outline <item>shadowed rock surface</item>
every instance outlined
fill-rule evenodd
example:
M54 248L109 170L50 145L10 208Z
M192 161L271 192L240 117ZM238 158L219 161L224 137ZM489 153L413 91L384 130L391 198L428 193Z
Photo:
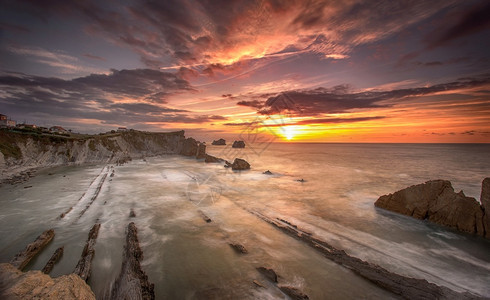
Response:
M50 241L54 238L55 234L53 229L49 229L44 232L36 238L34 242L26 246L24 250L15 255L15 256L10 263L21 271Z
M193 138L188 138L183 141L183 143L182 148L180 152L181 155L188 156L196 156L198 152L198 142Z
M278 277L274 270L270 268L262 267L258 267L257 270L262 274L270 281L274 283L277 283L278 281Z
M123 261L120 274L113 287L111 295L111 299L142 299L144 300L155 299L154 290L154 285L148 281L148 277L141 268L140 261L143 257L143 253L139 246L139 242L137 236L137 229L134 223L132 222L127 226L126 244L124 248Z
M481 204L484 210L484 217L483 221L485 232L485 237L490 239L490 178L488 177L483 180L482 185L482 189L480 199Z
M201 159L206 157L206 145L203 143L199 143L198 146L196 157L197 159Z
M231 165L232 170L245 170L250 169L250 164L246 161L243 159L239 158L235 158L234 162Z
M226 141L223 139L221 138L217 140L213 140L212 145L226 145Z
M223 162L224 160L220 158L218 158L208 154L205 154L205 162L208 163L216 163Z
M52 270L54 266L59 260L62 256L64 251L64 247L59 247L53 254L42 270L43 273L45 274L49 274Z
M64 275L57 278L52 278L48 275L44 274L40 271L36 271L22 272L9 264L0 264L0 299L24 300L25 299L68 299L95 300L95 295L87 284L78 276L74 274Z
M464 195L463 190L456 194L450 182L445 180L432 180L422 184L414 185L391 194L382 196L375 202L375 206L423 220L426 219L432 222L464 232L485 236L484 220L484 209L476 199ZM482 188L482 196L487 188Z
M92 260L95 254L94 248L100 227L100 224L96 223L91 229L89 233L87 241L84 248L80 259L78 262L76 267L74 271L75 274L80 276L85 281L90 277Z
M232 145L232 148L245 148L245 144L244 141L234 141Z
M289 223L285 223L281 221L272 219L262 214L252 211L252 213L275 227L285 233L305 243L320 253L325 257L349 269L356 274L393 293L407 299L485 299L467 292L461 293L454 291L444 286L439 286L424 279L417 279L397 274L389 271L379 266L349 255L344 250L340 250L321 240L314 237L310 234L308 234Z

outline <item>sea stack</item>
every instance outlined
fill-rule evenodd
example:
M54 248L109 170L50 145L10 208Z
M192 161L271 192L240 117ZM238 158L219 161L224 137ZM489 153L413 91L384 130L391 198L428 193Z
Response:
M490 179L486 178L483 182L482 193L482 205L474 198L465 196L462 190L456 194L450 182L446 180L436 180L428 181L422 184L414 185L391 194L382 196L375 202L375 206L423 220L427 219L432 222L461 231L488 237L485 233L484 220L484 201L489 202L483 198L488 198ZM488 215L486 221L488 227Z
M232 148L245 148L245 144L244 141L234 141L232 145Z
M213 140L212 145L226 145L226 141L223 139L221 138L217 140Z

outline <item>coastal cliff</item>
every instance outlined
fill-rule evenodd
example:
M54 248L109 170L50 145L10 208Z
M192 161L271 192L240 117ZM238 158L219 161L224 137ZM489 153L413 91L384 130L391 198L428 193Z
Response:
M482 190L480 203L474 198L465 196L462 190L457 194L448 180L436 180L428 181L422 184L414 185L391 194L382 196L375 202L375 206L422 220L427 220L437 224L452 228L457 230L490 238L490 226L489 217L490 205L489 201L490 189L490 178L485 178L482 183Z
M0 134L0 182L12 176L31 169L63 165L76 165L90 163L116 163L138 158L168 154L179 154L187 156L197 156L205 150L205 145L191 138L186 138L183 131L163 133L137 131L133 130L125 132L76 137L22 133L2 130Z

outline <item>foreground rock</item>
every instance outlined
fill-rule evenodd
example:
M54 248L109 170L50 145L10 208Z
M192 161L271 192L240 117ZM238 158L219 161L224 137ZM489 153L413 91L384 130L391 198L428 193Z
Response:
M485 208L485 197L488 197L488 179L483 180L482 197L482 205L474 198L465 196L462 190L456 194L450 182L445 180L434 180L409 187L391 194L382 196L375 202L375 206L423 220L427 219L432 222L464 232L485 236L485 229L484 222ZM489 220L486 215L485 220Z
M213 140L212 145L226 145L226 141L223 139L221 138L217 140Z
M231 166L232 170L245 170L250 169L250 164L246 161L243 159L239 158L235 158L234 162L231 164L227 163L228 166L232 165Z
M246 248L242 245L238 243L229 243L229 246L236 252L240 254L247 254L248 252Z
M96 298L88 285L78 276L74 274L66 275L56 278L52 278L48 275L44 274L40 271L36 271L22 272L15 267L9 264L0 264L0 299L49 299L72 299L91 300Z
M349 255L344 250L340 250L302 230L289 222L285 222L270 218L257 212L251 211L254 214L283 232L305 243L320 253L325 257L349 269L356 274L393 293L407 299L483 299L469 293L459 293L448 288L431 283L424 279L417 279L397 274L389 271L379 266Z
M88 238L82 253L81 257L76 266L74 273L80 276L85 281L90 277L91 271L91 263L95 254L94 248L100 227L100 224L96 223L91 229L89 233Z
M10 263L21 271L50 241L54 238L55 234L53 229L49 229L36 238L34 242L26 246L26 248L15 256Z
M245 144L244 141L234 141L232 145L232 148L245 148Z
M141 268L140 261L143 257L143 253L139 246L139 242L137 236L137 229L134 223L132 222L127 226L126 244L124 248L123 261L120 274L113 287L111 295L111 299L155 299L154 290L154 285L149 282L146 274Z

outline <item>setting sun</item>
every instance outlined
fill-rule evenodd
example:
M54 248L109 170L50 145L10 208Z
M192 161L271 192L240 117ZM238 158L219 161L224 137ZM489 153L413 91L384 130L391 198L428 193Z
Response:
M291 140L294 139L297 134L298 134L299 130L298 126L282 126L281 129L282 134L287 140Z

